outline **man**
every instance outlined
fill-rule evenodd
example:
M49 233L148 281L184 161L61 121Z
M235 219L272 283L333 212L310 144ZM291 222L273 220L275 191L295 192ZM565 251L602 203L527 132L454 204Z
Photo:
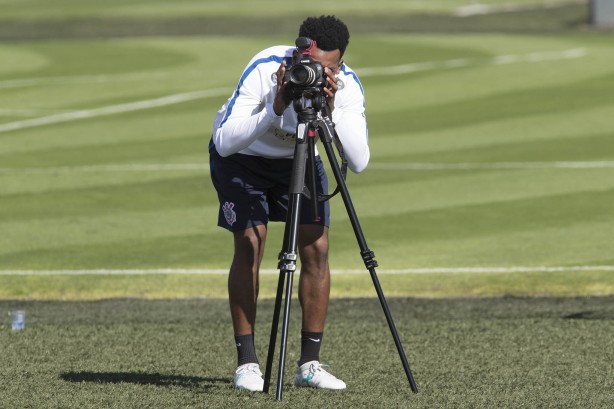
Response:
M234 239L234 255L228 278L229 300L239 364L233 381L236 388L260 392L264 385L254 345L254 337L259 270L265 246L268 221L286 221L289 187L295 143L297 115L292 106L291 84L284 82L284 74L292 63L297 63L304 50L286 46L275 46L259 52L245 68L235 91L216 116L210 148L211 177L218 194L220 205L218 225L232 231ZM298 247L301 266L299 282L299 299L302 309L301 353L294 385L328 389L345 389L345 383L323 369L319 357L330 293L330 272L328 264L328 229L330 218L328 201L320 204L320 221L312 220L310 203L306 200L302 208L298 238ZM362 87L353 71L343 63L342 57L349 42L349 33L345 24L334 16L308 17L299 28L299 36L312 39L311 57L324 67L327 82L323 92L350 169L358 174L366 167L370 157ZM327 180L322 161L317 156L318 191L327 192Z

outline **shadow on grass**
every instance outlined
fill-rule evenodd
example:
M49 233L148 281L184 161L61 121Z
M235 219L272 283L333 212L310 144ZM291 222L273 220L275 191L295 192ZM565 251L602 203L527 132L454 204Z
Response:
M116 384L121 383L129 383L146 385L165 386L176 386L188 388L212 388L219 384L226 386L230 384L231 379L227 378L206 378L193 376L173 375L167 375L155 373L129 372L93 372L84 371L80 372L69 372L60 374L60 378L66 381L78 383L84 382L101 383L101 384L108 383Z
M597 320L614 320L614 313L609 313L606 311L601 311L585 310L587 311L582 311L565 315L563 317L564 319L568 319Z

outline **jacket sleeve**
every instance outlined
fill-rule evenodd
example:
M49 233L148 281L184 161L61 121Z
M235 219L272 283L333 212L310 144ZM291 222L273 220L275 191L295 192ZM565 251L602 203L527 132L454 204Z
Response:
M258 68L251 70L245 70L234 93L227 103L225 115L213 133L213 141L219 154L223 156L228 156L246 148L265 133L273 123L280 122L280 118L274 112L272 103L265 103L265 97L264 92L275 92L262 84L260 72Z
M335 124L335 129L342 144L349 168L356 173L360 173L367 167L370 157L370 150L368 144L368 130L366 122L364 96L360 85L357 79L348 78L346 86L346 94L339 106L336 105L332 115L332 119Z

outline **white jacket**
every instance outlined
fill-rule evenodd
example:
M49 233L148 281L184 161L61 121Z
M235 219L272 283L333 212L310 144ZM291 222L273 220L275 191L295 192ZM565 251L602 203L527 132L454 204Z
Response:
M236 90L218 112L214 121L212 141L221 157L237 153L272 158L292 158L294 153L296 128L298 119L291 103L280 117L274 113L273 104L277 90L276 73L284 58L290 66L294 47L284 46L275 46L259 52L249 63L241 76ZM338 77L345 85L335 93L335 107L332 116L336 131L343 147L349 168L357 173L365 169L369 160L368 133L364 111L364 92L356 74L344 63Z

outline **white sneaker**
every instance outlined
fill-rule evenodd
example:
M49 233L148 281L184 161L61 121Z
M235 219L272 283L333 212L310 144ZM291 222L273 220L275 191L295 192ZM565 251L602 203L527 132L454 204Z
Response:
M347 388L345 383L323 369L323 365L316 361L310 361L299 367L295 376L295 386L304 387L312 387L322 389L340 390Z
M264 381L258 364L254 363L250 363L239 366L236 371L233 383L236 388L244 390L253 391L263 391Z

